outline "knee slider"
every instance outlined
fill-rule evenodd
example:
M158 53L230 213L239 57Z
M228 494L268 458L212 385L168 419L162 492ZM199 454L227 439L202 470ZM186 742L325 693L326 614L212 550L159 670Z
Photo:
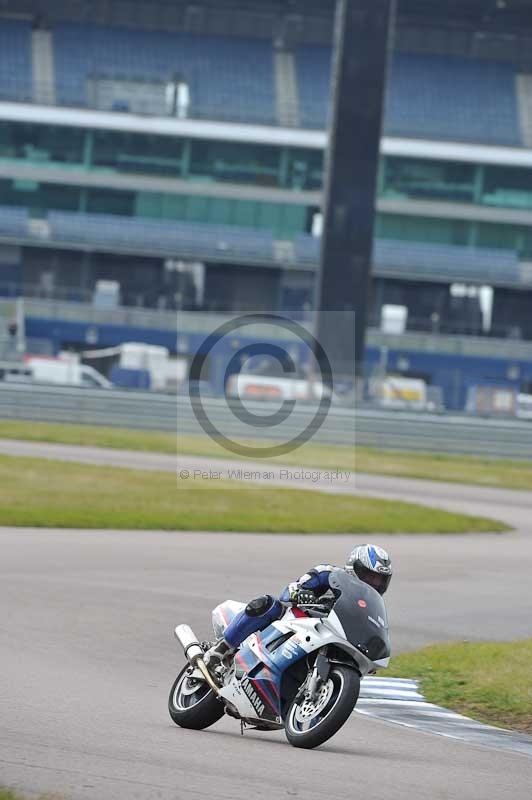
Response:
M264 595L250 601L246 607L245 611L248 616L255 617L261 616L271 610L275 602L274 598L269 595Z

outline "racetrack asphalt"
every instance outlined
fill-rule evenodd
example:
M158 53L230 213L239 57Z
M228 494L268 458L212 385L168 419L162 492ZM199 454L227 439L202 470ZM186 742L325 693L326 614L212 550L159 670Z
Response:
M30 530L0 529L0 782L30 792L54 792L70 798L237 798L369 796L377 800L431 798L466 800L531 800L532 758L458 742L355 715L335 737L316 752L291 749L281 733L240 733L238 722L226 718L205 732L183 731L172 724L166 709L168 690L184 659L171 633L176 623L187 621L199 636L209 636L210 609L224 598L246 599L266 591L275 592L314 563L341 563L353 542L345 536L291 536L241 534ZM435 641L520 638L531 634L532 500L529 494L360 475L357 486L362 493L405 499L497 517L518 527L512 534L456 536L379 536L375 540L391 550L397 570L387 599L395 652ZM139 468L176 469L175 458L155 468L152 454L90 453L83 448L77 455L70 450L67 458L115 465L120 457ZM49 444L44 446L49 457L61 457Z

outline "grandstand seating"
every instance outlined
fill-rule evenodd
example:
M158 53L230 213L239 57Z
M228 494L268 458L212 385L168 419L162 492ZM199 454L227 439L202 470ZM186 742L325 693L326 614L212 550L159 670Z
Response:
M521 144L518 115L515 72L511 65L454 58L410 56L397 56L394 61L388 93L386 119L386 133L398 136L411 136L514 145Z
M124 217L111 214L85 214L68 211L50 211L47 216L48 240L75 247L80 245L155 254L165 256L194 258L241 263L272 265L277 263L276 243L270 231L194 222L179 222L133 217ZM404 241L389 239L376 239L374 256L376 274L381 276L439 281L450 283L467 281L519 286L523 281L518 254L514 251L492 248ZM0 206L0 237L26 239L35 238L26 209ZM318 266L320 241L309 234L301 234L295 237L293 244L294 263L301 267ZM40 242L44 238L40 229L34 234Z
M28 232L28 223L29 217L27 209L21 208L16 208L4 206L0 206L0 236L14 238L18 237L25 238Z
M308 234L298 234L294 240L294 251L297 262L303 265L310 265L318 263L320 251L320 239Z
M302 128L316 128L320 129L326 126L329 107L329 99L331 83L331 49L323 46L315 45L306 45L298 48L296 52L296 68L299 96L300 117Z
M31 226L28 210L24 208L0 206L0 237L25 240L31 239L76 245L88 245L119 250L124 249L178 257L197 257L228 261L233 258L239 262L243 259L250 263L274 264L274 239L271 231L203 223L173 221L121 216L117 215L50 211L38 226Z
M89 106L91 101L88 82L90 78L143 83L154 81L162 83L182 76L190 86L190 117L273 124L277 122L272 41L138 30L89 24L62 23L53 28L54 59L57 102L62 105ZM519 120L515 70L510 64L451 57L396 54L393 60L386 104L385 131L388 135L477 142L519 146L522 142ZM324 128L329 105L331 49L320 45L303 45L296 49L296 66L301 126L311 128ZM2 20L0 24L0 100L32 101L31 24L22 21ZM127 96L115 106L125 111L129 109Z
M388 135L504 144L521 145L514 69L511 65L447 57L403 55L394 56L388 89L385 119L385 131ZM301 118L303 127L322 128L326 123L330 87L331 51L324 47L311 45L298 48L297 67Z
M481 280L497 284L501 282L517 285L521 282L520 264L517 252L510 250L429 243L398 240L378 239L375 243L374 258L377 274L393 277L414 277L418 279L440 280L450 282L471 280L475 282ZM319 257L319 240L309 235L299 235L295 240L296 261L300 264L317 264Z
M11 20L7 21L2 20L0 27L0 100L7 101L15 100L28 102L32 100L31 26L28 22Z
M91 244L105 247L133 249L138 252L158 253L166 255L210 258L214 260L230 260L232 255L240 261L243 257L251 262L268 263L273 261L273 236L271 232L228 226L133 218L102 214L84 214L73 212L49 212L47 217L50 228L50 236L53 240L77 244Z
M123 29L93 25L61 24L54 28L54 48L57 95L59 104L82 106L88 104L87 81L90 76L143 81L152 80L168 81L178 76L187 80L190 91L190 116L205 118L242 120L248 122L275 123L275 113L273 59L273 45L266 41Z
M518 254L514 251L501 249L380 239L376 241L374 259L380 274L403 276L409 275L421 280L425 278L447 282L465 282L469 279L475 282L482 281L495 283L504 282L518 285L521 280Z
M272 265L276 263L275 242L271 231L200 223L145 219L115 215L49 211L47 218L49 240L75 246L82 245L120 250L124 249L166 256L208 259L215 261L230 261ZM435 280L446 282L481 282L510 285L520 285L522 280L518 254L511 250L382 239L377 239L375 245L376 274L383 276ZM28 239L34 238L43 239L42 231L32 231L26 209L0 207L0 237ZM317 266L319 258L319 240L307 234L299 234L294 241L294 263L300 266Z

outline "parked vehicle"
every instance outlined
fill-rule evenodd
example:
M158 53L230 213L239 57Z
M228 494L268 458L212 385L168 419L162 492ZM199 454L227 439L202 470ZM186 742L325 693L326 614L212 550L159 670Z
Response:
M26 377L23 379L28 383L28 370L31 382L35 383L74 386L89 388L100 388L105 389L112 388L113 384L93 368L89 366L73 361L60 359L36 357L28 357L21 366ZM16 380L16 376L12 376L10 380Z
M532 395L530 394L519 393L517 396L517 409L516 416L520 419L532 420Z
M237 398L241 400L262 400L266 401L279 400L297 401L311 403L319 403L322 397L330 396L331 392L321 381L312 381L307 379L287 378L249 373L239 373L229 377L226 387L226 395L230 398Z
M390 375L382 378L378 378L370 380L370 396L374 402L381 407L386 409L420 411L428 410L427 386L424 380Z

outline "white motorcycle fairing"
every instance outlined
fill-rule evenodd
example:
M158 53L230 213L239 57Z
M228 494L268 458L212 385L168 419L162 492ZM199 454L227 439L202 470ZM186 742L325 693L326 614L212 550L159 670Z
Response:
M253 634L244 641L236 653L231 667L224 677L224 684L218 694L245 721L258 721L272 727L283 726L283 717L286 712L284 686L285 680L295 680L288 674L299 661L305 660L304 675L309 670L306 661L308 654L330 645L346 654L346 661L355 665L362 676L382 665L373 661L350 643L336 614L332 611L325 617L309 616L300 610L288 608L282 618L259 632ZM226 601L215 608L212 615L215 635L221 637L234 616L246 606L235 601ZM292 696L299 687L295 685L288 694Z

